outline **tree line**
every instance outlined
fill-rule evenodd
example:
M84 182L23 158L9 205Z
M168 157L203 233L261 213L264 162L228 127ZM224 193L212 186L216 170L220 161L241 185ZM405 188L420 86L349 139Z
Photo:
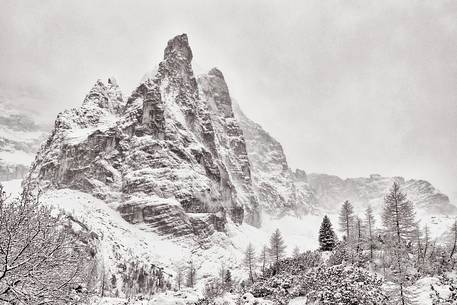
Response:
M381 216L382 226L377 228L372 206L368 206L361 217L355 214L353 206L348 200L342 204L338 217L339 230L342 234L342 241L338 240L328 217L324 216L319 233L320 251L333 251L331 258L337 262L344 262L363 267L370 268L383 274L385 278L396 284L396 288L392 291L392 295L396 297L398 304L410 304L412 297L406 288L416 280L427 275L441 275L455 267L455 255L457 244L457 219L448 230L448 244L440 244L430 238L430 231L427 225L423 226L416 220L414 204L407 198L407 194L401 191L399 184L395 182L385 197Z

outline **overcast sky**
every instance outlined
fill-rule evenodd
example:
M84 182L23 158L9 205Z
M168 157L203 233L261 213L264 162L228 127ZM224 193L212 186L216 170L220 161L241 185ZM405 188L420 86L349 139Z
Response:
M98 78L116 77L125 94L129 94L144 74L161 60L166 42L176 34L187 33L194 53L194 71L203 73L215 65L223 71L232 95L251 118L258 122L282 143L291 166L302 168L309 172L323 172L348 177L376 173L426 179L448 194L457 194L457 1L302 1L102 1L0 1L0 92L22 107L34 109L43 120L53 120L59 111L80 105L86 93Z

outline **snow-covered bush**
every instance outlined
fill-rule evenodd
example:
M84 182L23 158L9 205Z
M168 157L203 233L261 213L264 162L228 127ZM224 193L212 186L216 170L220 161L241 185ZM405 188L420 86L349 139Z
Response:
M302 282L302 279L310 269L319 266L322 262L321 252L317 251L307 251L302 254L294 258L289 258L279 261L279 272L275 274L275 268L268 269L265 276L259 279L250 287L249 291L256 297L264 297L273 300L275 304L287 304L289 299L299 295L299 288Z
M343 262L348 262L351 260L351 256L350 251L345 241L342 241L337 243L330 256L327 262L330 265L339 265L345 263Z
M306 296L309 304L347 304L370 305L375 305L386 304L387 299L382 289L382 280L364 269L350 266L338 265L330 267L321 266L310 271L302 279L299 295Z
M322 263L322 256L320 251L305 251L305 252L295 257L291 258L287 258L279 261L278 266L279 264L279 272L282 273L296 274L305 272L306 271L313 267L316 267ZM270 277L276 274L276 268L273 267L266 270L265 275L266 278Z
M213 300L218 297L222 295L225 291L224 288L225 288L223 284L221 283L219 279L215 278L210 278L212 279L207 280L205 284L204 295L205 298L209 300Z

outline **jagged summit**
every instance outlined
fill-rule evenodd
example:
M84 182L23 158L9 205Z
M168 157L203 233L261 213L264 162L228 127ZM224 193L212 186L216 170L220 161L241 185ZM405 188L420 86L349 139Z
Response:
M131 223L144 223L158 233L177 237L190 235L204 239L216 231L223 231L228 220L238 224L246 222L259 227L261 221L257 198L252 191L249 160L247 156L243 135L234 118L227 86L220 71L212 70L205 79L209 82L203 86L198 85L191 66L192 52L189 46L187 37L184 33L170 40L165 50L165 55L154 77L146 80L124 101L117 82L111 77L106 84L99 80L90 91L80 108L69 110L59 114L51 136L39 152L25 183L38 185L46 190L68 188L84 191L105 201Z
M85 98L82 105L88 107L92 106L101 108L105 109L111 113L116 114L122 112L125 104L123 100L122 93L115 79L111 77L107 80L107 85L104 84L102 80L98 79Z
M176 57L180 59L182 59L189 62L190 63L193 57L192 51L189 45L187 34L181 34L169 40L167 46L164 51L164 60L165 60L171 57Z
M217 67L213 67L208 73L208 75L217 77L224 80L225 81L223 74Z

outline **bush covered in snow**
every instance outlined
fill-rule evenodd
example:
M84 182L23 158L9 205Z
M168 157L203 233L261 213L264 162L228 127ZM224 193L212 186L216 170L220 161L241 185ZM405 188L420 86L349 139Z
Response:
M319 267L307 268L303 265L295 264L293 259L288 259L290 265L286 265L284 260L283 263L284 270L273 276L261 279L251 286L250 291L255 297L263 297L271 300L276 304L287 304L293 298L300 296L305 296L308 304L350 304L371 305L386 304L387 298L382 289L382 280L377 276L362 268L341 265L329 266L322 264Z
M266 278L273 276L277 273L284 273L295 274L302 273L308 270L313 267L316 267L322 263L322 257L320 251L307 251L297 256L292 258L286 258L278 262L279 267L277 272L275 267L269 268L266 270L265 275Z
M302 254L294 258L289 258L279 261L279 270L277 273L275 268L268 269L265 276L257 280L250 288L250 292L256 297L265 297L274 300L275 304L287 304L288 300L293 297L299 295L299 288L302 282L302 279L311 268L319 266L322 262L321 252L317 251L307 251Z
M323 266L313 269L302 278L302 284L300 288L299 294L307 297L308 303L315 304L346 304L375 305L386 304L387 299L382 289L382 280L376 276L361 268L339 265L329 267Z

